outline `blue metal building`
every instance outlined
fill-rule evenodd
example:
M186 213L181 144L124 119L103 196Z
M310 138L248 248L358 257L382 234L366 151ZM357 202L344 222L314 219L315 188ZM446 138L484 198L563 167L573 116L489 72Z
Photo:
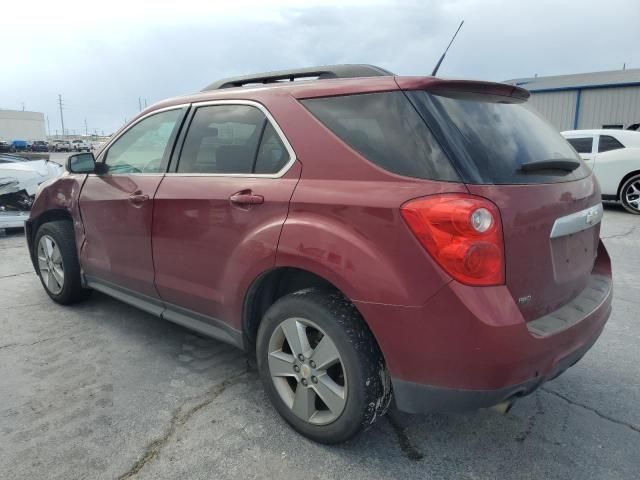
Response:
M614 128L626 128L631 125L640 123L640 69L623 70L554 76L514 79L505 81L505 83L521 86L531 92L531 103L559 130Z

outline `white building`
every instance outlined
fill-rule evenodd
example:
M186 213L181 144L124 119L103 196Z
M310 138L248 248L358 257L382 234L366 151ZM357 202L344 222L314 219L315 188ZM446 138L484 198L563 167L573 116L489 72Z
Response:
M614 128L627 128L631 125L640 123L640 69L623 70L567 75L513 79L504 82L523 87L531 92L530 102L559 130Z
M40 140L45 139L46 135L45 126L45 118L43 113L36 112L9 110L4 110L0 109L0 138L7 141L16 140Z

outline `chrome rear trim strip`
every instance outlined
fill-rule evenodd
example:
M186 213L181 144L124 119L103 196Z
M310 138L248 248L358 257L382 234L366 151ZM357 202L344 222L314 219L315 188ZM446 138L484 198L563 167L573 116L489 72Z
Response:
M565 236L585 230L594 226L600 222L603 216L603 207L601 203L596 205L575 213L556 219L551 231L550 238L555 238Z

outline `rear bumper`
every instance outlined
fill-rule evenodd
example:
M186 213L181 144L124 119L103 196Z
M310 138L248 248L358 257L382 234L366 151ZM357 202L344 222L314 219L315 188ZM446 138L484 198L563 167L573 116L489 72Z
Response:
M579 361L593 345L599 336L602 329L595 337L575 351L558 361L550 371L543 377L533 378L521 383L491 390L472 390L445 388L415 383L399 379L392 379L395 402L399 410L409 413L422 413L439 412L458 413L490 407L506 401L511 401L530 394L547 381L551 380Z
M612 288L610 262L605 248L601 242L593 275L606 280L606 287L599 301L577 318L571 318L562 328L550 323L554 331L540 332L524 320L511 294L505 286L479 288L465 286L453 281L445 286L423 307L403 307L355 302L380 344L392 378L396 402L399 409L412 413L443 411L458 412L491 406L514 397L527 395L544 383L560 374L580 359L595 342L601 333L611 312ZM583 307L582 303L576 302L576 306Z

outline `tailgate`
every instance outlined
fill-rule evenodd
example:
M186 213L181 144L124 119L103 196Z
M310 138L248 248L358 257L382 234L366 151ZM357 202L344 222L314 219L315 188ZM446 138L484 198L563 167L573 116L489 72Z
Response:
M468 185L470 192L490 199L500 208L505 239L506 283L527 322L533 320L559 308L572 300L588 285L597 252L602 212L599 188L591 175L579 181L548 184L526 185Z
M597 252L602 211L600 192L596 180L576 152L544 118L526 104L527 92L506 85L457 82L440 82L436 87L426 86L426 91L411 91L406 93L446 149L470 193L489 199L499 207L504 237L506 283L527 322L533 320L566 305L579 295L589 284Z

